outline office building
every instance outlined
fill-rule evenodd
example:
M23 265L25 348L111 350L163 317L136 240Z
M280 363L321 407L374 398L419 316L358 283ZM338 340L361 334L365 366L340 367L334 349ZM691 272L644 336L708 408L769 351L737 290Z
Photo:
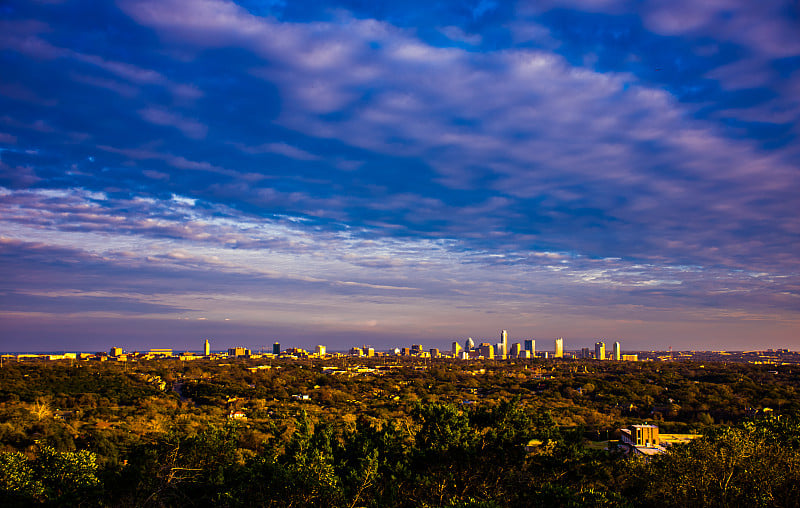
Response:
M205 356L210 356L211 352L210 351L210 343L208 339L206 339L204 343L204 349L203 347L204 355Z
M109 356L116 357L122 356L124 350L120 347L112 347L109 352Z
M459 358L461 354L462 348L460 344L456 341L454 341L453 343L452 341L451 352L452 356L456 358Z
M498 353L501 359L506 359L508 356L508 334L507 330L501 330L500 339L501 344L500 349Z
M272 353L275 355L280 355L281 351L281 346L279 342L275 342L273 345Z
M584 359L588 359L592 358L590 351L590 349L586 347L585 347L581 349L581 358Z
M366 347L365 345L364 350L364 352L367 357L374 357L375 355L375 351L373 347Z
M613 345L613 352L612 352L614 360L619 361L621 360L621 347L620 342L616 341Z
M483 358L488 359L494 359L495 353L494 348L491 344L487 343L481 343L479 347L479 353Z
M563 339L564 338L560 337L554 340L554 358L563 358L563 350L564 352L563 343Z
M430 349L430 357L433 358L438 358L440 355L440 350L437 348L434 348Z
M510 353L512 357L516 358L520 357L520 354L522 350L521 344L517 342L512 345Z
M605 343L601 341L602 342L596 342L595 345L595 358L598 360L605 360Z
M535 340L531 339L526 339L524 342L524 350L530 352L530 357L535 357L535 350L536 352L535 345L536 345Z
M316 355L321 356L325 356L326 354L326 346L322 345L317 345L315 351Z
M248 349L240 346L239 347L229 348L228 351L228 356L233 357L237 357L250 356L252 352Z
M352 356L357 356L359 357L364 356L364 352L362 348L356 347L354 347L350 349L349 354Z
M470 337L465 342L464 351L468 352L472 351L475 347L475 343L473 339Z

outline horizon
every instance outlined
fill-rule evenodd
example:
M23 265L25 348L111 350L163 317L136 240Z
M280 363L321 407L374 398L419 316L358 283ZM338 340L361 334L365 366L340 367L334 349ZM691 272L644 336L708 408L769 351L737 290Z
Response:
M474 337L495 337L501 328L523 339L565 336L565 343L621 342L629 351L706 350L800 349L800 14L792 2L705 4L582 0L537 3L476 0L466 2L382 4L352 1L150 0L28 2L11 0L0 11L0 349L53 351L74 343L83 351L166 343L182 348L208 337L223 344L325 344L336 350L358 345L442 344Z

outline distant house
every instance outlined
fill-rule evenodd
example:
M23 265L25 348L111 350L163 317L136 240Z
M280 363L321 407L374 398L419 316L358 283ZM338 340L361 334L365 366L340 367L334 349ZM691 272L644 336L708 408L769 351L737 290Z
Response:
M244 412L240 411L231 411L228 415L229 420L230 419L239 419L243 420L247 419L247 418Z

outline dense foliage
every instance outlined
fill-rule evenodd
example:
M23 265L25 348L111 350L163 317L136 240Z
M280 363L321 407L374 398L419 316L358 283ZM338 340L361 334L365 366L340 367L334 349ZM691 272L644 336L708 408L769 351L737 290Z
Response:
M647 506L800 506L800 423L795 419L797 378L788 365L771 372L758 365L626 364L615 362L570 362L397 364L379 373L340 362L283 361L261 366L252 361L190 363L164 360L134 364L9 364L0 371L0 494L6 505L54 504L112 506ZM646 419L668 429L700 432L705 436L646 460L625 457L613 444L593 442L613 436L616 428ZM768 403L783 415L749 417Z

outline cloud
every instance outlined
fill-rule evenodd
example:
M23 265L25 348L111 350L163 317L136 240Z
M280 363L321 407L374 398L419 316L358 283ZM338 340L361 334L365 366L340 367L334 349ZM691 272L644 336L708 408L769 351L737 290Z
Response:
M235 146L245 153L252 154L258 154L271 153L281 155L298 160L307 161L320 160L318 156L296 147L283 142L267 143L257 146L252 147L243 145L238 143Z
M277 322L284 331L312 316L314 330L348 330L376 320L376 333L402 333L410 315L433 334L482 325L502 316L517 324L547 322L555 334L558 317L610 327L634 313L647 322L773 319L790 323L797 309L798 189L798 83L790 18L778 7L680 3L669 13L656 3L586 2L521 4L517 10L490 1L436 8L436 16L409 13L407 8L359 4L348 11L325 4L304 10L280 2L264 8L215 0L194 2L124 0L93 15L76 6L81 26L50 7L20 8L0 28L0 109L0 222L4 236L24 243L12 249L21 276L7 280L6 293L19 293L27 274L40 286L27 308L56 308L56 293L93 307L134 305L130 291L157 296L156 305L185 310L184 319L216 321L224 310L239 323Z
M145 120L157 125L174 127L180 130L186 136L193 139L201 139L206 136L208 129L205 125L195 120L185 118L174 112L157 108L149 108L138 111Z

